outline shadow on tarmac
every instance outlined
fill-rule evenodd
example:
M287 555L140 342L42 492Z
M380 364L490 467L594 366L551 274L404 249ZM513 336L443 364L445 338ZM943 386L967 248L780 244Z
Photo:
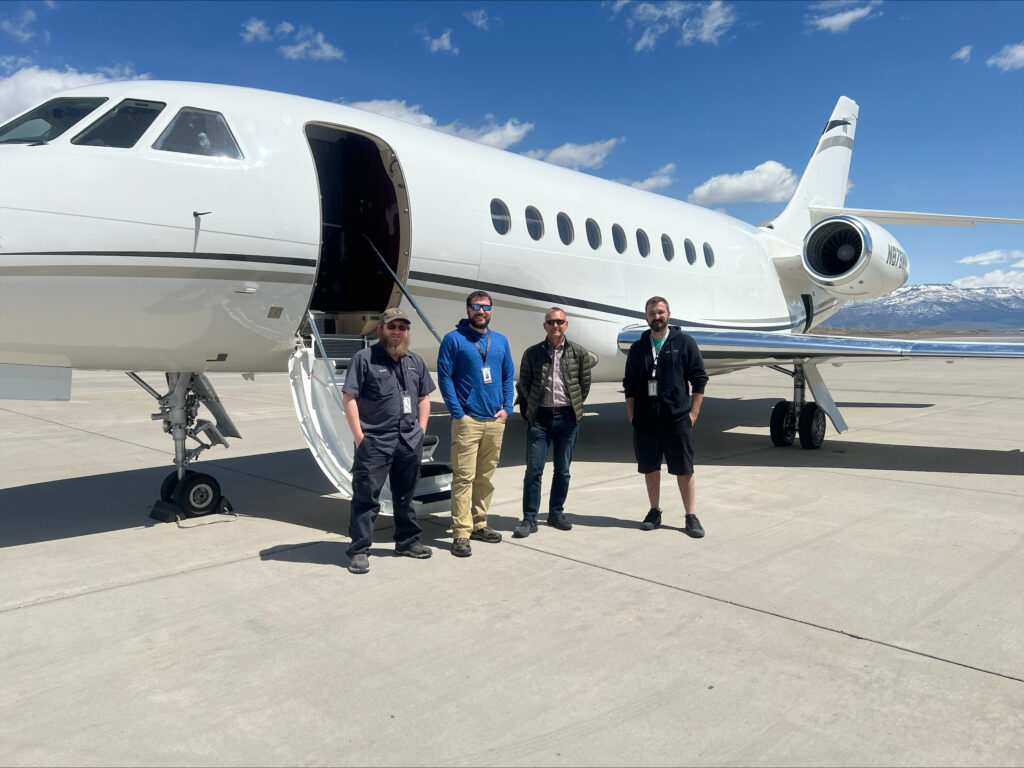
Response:
M1024 475L1024 458L1019 450L1005 451L947 447L901 445L847 441L826 443L820 450L772 447L767 432L767 417L776 399L706 399L696 435L698 464L744 467L796 466L801 467L1007 475ZM157 524L148 515L169 466L59 480L0 490L0 548ZM217 477L225 494L245 516L277 520L340 535L348 533L348 503L332 497L335 490L321 472L310 452L301 449L202 462L195 467ZM624 472L635 470L631 433L622 403L606 403L588 406L573 461L622 464ZM526 422L516 413L505 431L501 467L521 467L524 463ZM430 431L442 437L434 460L448 462L448 417L439 413L431 419ZM572 518L581 525L635 527L637 521L605 515L576 515ZM509 532L518 518L494 516L495 527ZM736 426L764 427L763 435L729 433ZM444 537L443 526L425 525L424 536ZM884 405L889 408L923 408L928 404ZM873 403L845 403L845 407L879 407ZM389 518L381 517L377 529L387 528Z

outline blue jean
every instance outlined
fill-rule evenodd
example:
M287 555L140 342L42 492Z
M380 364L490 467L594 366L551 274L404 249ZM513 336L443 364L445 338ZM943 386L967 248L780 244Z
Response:
M553 455L554 469L548 507L548 513L563 513L571 476L569 469L578 432L578 425L572 407L555 409L539 408L535 421L529 422L527 430L526 455L526 467L523 496L523 518L536 522L540 505L542 476L549 446L553 444Z

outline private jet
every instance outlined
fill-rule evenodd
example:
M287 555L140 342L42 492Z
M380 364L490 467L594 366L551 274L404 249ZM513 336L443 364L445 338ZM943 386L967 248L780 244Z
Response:
M828 417L839 432L847 427L817 367L826 361L915 357L1024 357L1024 345L920 342L809 335L847 302L884 296L907 282L909 257L883 224L973 225L978 222L1022 224L1024 220L850 209L844 203L859 108L850 98L839 98L790 201L776 219L755 227L724 214L340 104L239 87L179 82L133 81L88 86L57 94L0 127L0 397L68 400L72 369L123 370L158 401L154 418L173 439L175 469L165 480L152 516L201 515L230 507L214 477L188 468L206 450L239 435L207 374L289 371L297 418L317 462L344 496L351 493L352 444L337 387L346 358L373 336L380 313L405 301L430 327L462 318L467 292L486 289L501 309L501 325L516 356L537 337L537 318L550 305L562 306L571 320L570 336L593 352L595 380L620 380L625 351L643 330L643 303L654 294L670 299L674 322L697 339L711 375L762 365L791 377L792 398L778 401L768 420L773 444L821 447ZM426 460L418 497L425 506L444 499L448 476ZM437 343L420 333L421 353L431 360ZM153 387L142 372L164 374L165 386Z

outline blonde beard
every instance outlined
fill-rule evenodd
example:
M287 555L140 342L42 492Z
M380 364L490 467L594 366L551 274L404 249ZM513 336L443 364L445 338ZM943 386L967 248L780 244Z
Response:
M408 351L411 339L411 332L406 333L404 340L400 343L396 345L392 345L388 340L383 329L378 329L379 342L389 356L398 357L404 356Z

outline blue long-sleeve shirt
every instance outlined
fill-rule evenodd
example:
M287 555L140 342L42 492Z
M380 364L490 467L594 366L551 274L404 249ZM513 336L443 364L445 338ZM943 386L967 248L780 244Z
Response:
M475 419L493 419L499 410L503 409L510 415L513 411L514 389L514 364L506 337L489 329L481 334L471 327L468 318L461 320L455 329L444 336L440 346L437 363L438 385L446 406L454 419L467 415ZM484 383L482 370L485 366L490 369L491 383ZM488 337L490 337L490 348L488 352ZM483 355L486 350L486 363Z

